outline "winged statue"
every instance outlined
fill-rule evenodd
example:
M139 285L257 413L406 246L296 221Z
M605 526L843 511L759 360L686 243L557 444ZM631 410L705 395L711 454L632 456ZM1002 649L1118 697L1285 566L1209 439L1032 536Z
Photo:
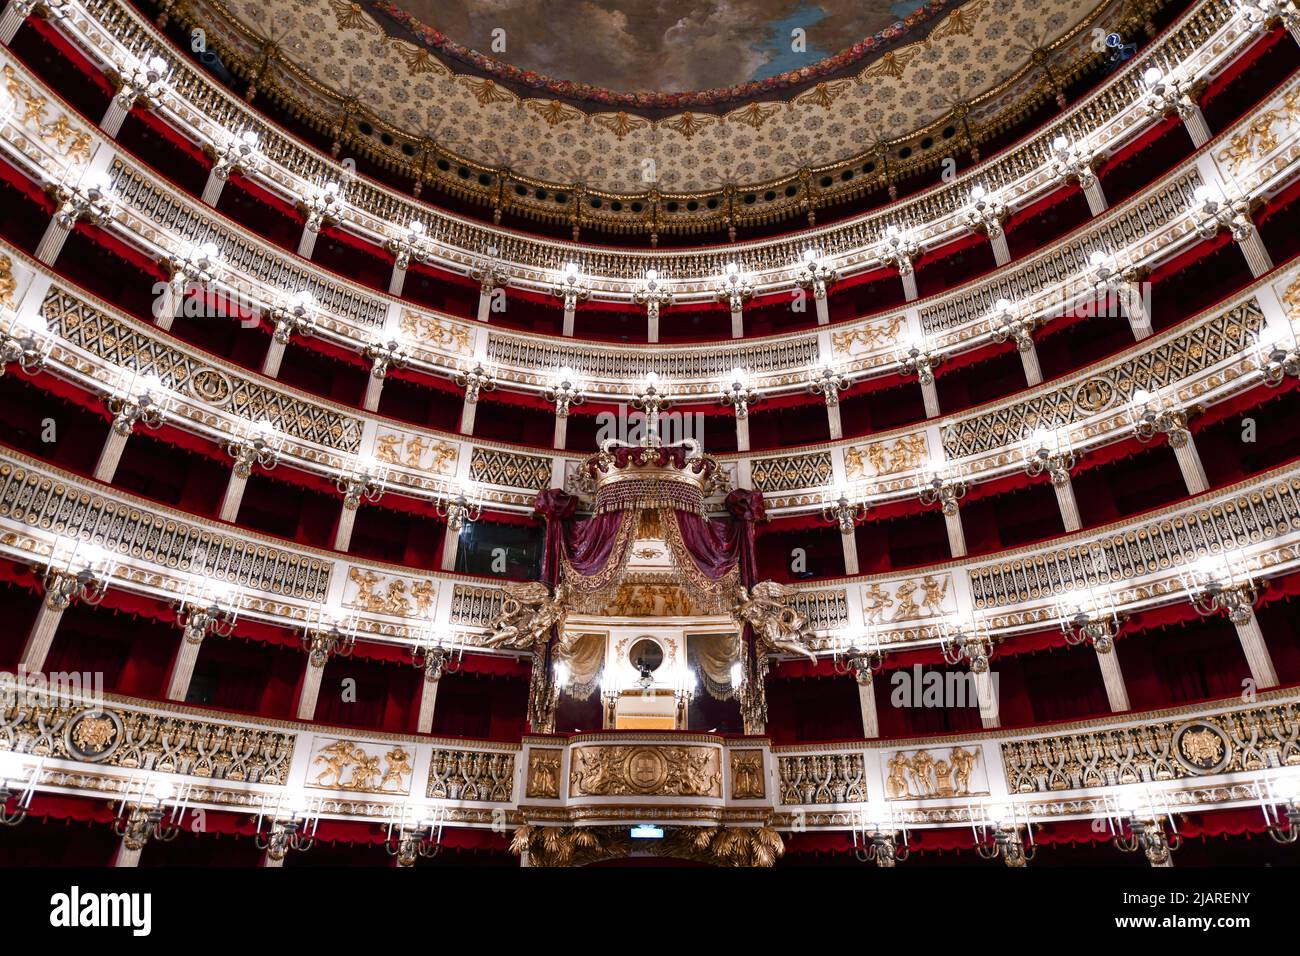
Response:
M754 584L752 590L739 585L732 614L738 620L750 624L759 641L772 652L782 651L802 655L815 662L816 655L809 645L814 638L814 632L808 619L788 604L789 599L799 593L794 589L769 580Z
M545 643L553 626L562 622L566 612L567 588L563 583L557 586L553 594L545 584L534 581L508 584L503 588L506 593L498 613L489 626L490 634L482 645L489 648L527 649L538 643Z

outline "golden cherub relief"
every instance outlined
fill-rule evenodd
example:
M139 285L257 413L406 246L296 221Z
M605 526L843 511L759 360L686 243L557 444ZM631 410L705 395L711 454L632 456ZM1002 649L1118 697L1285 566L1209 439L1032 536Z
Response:
M908 472L921 467L928 460L928 448L925 433L914 433L891 441L882 441L846 448L844 452L846 478L851 481L867 478Z
M409 778L413 770L410 754L398 744L382 756L368 752L365 748L350 740L337 739L320 748L314 756L312 766L322 765L322 769L310 780L309 786L320 789L346 790L370 793L409 793L410 783Z
M437 474L449 474L454 471L459 452L456 446L436 439L396 432L379 432L376 437L375 458L384 463Z
M400 322L400 330L414 342L456 353L470 353L473 349L472 335L471 330L458 324L446 322L432 317L421 316L409 311L403 311Z
M694 613L689 597L683 588L671 585L643 584L623 584L618 588L614 600L601 612L609 616L648 617L689 616Z
M945 755L943 751L918 750L909 755L901 750L887 760L886 791L889 799L898 800L968 796L976 792L971 786L981 786L974 779L980 754L978 749L967 750L961 747L952 747ZM943 755L936 758L935 753Z
M344 602L345 606L362 610L366 612L425 619L431 616L436 593L434 581L425 579L405 579L390 575L384 575L367 569L352 567L348 573L349 581L356 585L356 592Z
M900 315L832 334L832 348L837 353L852 355L870 352L883 347L895 347L904 322L904 316Z
M873 583L863 587L862 599L865 624L899 623L930 618L946 617L956 612L956 603L950 589L950 575L926 575L922 578L905 580L895 585Z

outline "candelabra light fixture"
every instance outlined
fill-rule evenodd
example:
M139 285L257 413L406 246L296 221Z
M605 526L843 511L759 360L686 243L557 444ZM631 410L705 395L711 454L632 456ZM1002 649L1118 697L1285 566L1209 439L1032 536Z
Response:
M807 386L808 393L821 396L828 407L838 406L840 393L848 388L851 383L850 378L840 370L829 365L813 370L811 380Z
M754 296L755 290L749 278L742 273L736 262L730 262L725 265L720 284L715 291L715 297L717 301L726 302L731 313L738 313L742 311L744 303Z
M1290 845L1300 840L1300 773L1291 772L1274 778L1266 778L1258 784L1260 805L1270 837L1279 844Z
M320 817L319 801L313 804L300 792L279 794L274 802L264 801L261 806L256 821L255 847L267 853L268 858L278 863L282 862L290 852L305 852L311 849L314 843Z
M56 185L53 190L60 206L55 214L55 222L63 229L71 231L79 220L98 226L111 216L115 203L108 174L103 171L92 171L80 176L76 182L67 182Z
M301 638L302 649L308 654L310 665L323 668L330 657L349 657L354 650L359 622L356 614L344 614L339 608L317 605L309 609Z
M1130 403L1129 416L1135 435L1140 442L1147 443L1162 434L1167 436L1170 446L1176 449L1185 446L1192 436L1187 426L1188 418L1187 413L1174 405L1172 401L1162 397L1159 393L1140 388L1133 392Z
M991 339L998 344L1014 341L1019 352L1027 352L1034 348L1033 332L1037 326L1039 320L1032 314L1019 314L1014 305L1007 298L1000 298L995 303L990 319Z
M260 163L259 137L255 130L246 129L238 134L228 136L221 147L213 151L214 164L210 172L219 180L226 180L234 172L255 170Z
M885 230L884 237L879 246L878 254L883 264L896 268L902 276L913 272L915 261L921 253L921 246L912 236L909 230L904 229L895 224L889 224Z
M428 859L436 856L440 850L442 833L448 815L446 805L439 803L432 805L423 801L406 801L390 811L385 843L386 852L397 859L399 867L413 867L420 858Z
M390 370L401 370L409 366L411 357L403 341L398 336L391 336L386 339L379 338L366 345L363 354L371 363L371 376L382 380Z
M1141 102L1141 109L1147 116L1165 116L1174 114L1184 117L1196 108L1189 85L1177 75L1165 74L1159 67L1151 66L1143 74L1143 79L1146 89L1146 93Z
M1071 439L1068 432L1040 427L1034 430L1024 444L1025 471L1031 476L1048 475L1053 485L1063 485L1069 483L1071 471L1078 461L1077 455L1073 452Z
M1240 0L1239 12L1255 30L1263 30L1279 23L1294 34L1300 30L1300 9L1293 0Z
M105 597L109 583L115 572L115 564L103 549L90 542L60 538L55 541L48 558L39 570L45 592L45 605L55 611L66 610L73 601L90 606L98 605Z
M415 665L423 669L426 680L436 682L446 673L456 673L460 668L464 653L464 644L453 636L435 635L434 625L432 621L426 621L421 627L415 644L412 649L412 658Z
M302 211L306 214L305 228L311 232L319 232L323 227L342 220L345 203L341 183L331 180L322 184L310 186L301 204Z
M877 867L890 868L901 862L905 862L910 854L909 836L905 821L895 814L893 807L883 801L860 804L852 810L852 833L855 857L862 863L873 862Z
M1264 381L1269 387L1279 387L1287 377L1300 378L1300 351L1293 328L1270 323L1264 326L1256 341L1257 362Z
M644 382L632 403L633 407L645 414L645 443L647 447L654 448L660 447L662 442L659 430L659 416L673 404L666 394L666 390L657 372L649 371Z
M738 367L732 370L729 384L725 385L722 391L721 400L723 405L733 406L736 420L746 420L749 407L759 402L762 396L750 383L748 370Z
M115 96L118 105L125 110L130 110L136 102L140 102L148 109L156 108L160 103L167 89L168 66L165 60L160 56L154 55L147 60L133 59L131 66L120 73L120 84Z
M585 400L575 371L570 367L564 366L555 373L551 383L542 393L545 400L555 405L555 413L558 418L567 418L572 407L582 404Z
M228 453L234 460L233 472L237 477L247 479L251 474L254 465L260 466L264 471L273 471L279 463L282 446L282 438L273 424L268 419L261 419L255 423L249 422L243 424L226 447Z
M1227 231L1238 243L1250 237L1255 228L1251 215L1251 201L1245 196L1228 197L1221 189L1207 184L1200 184L1193 192L1194 203L1193 212L1196 218L1198 233L1205 239L1213 239L1220 231Z
M1072 645L1090 645L1099 653L1108 653L1112 650L1123 619L1113 591L1106 583L1077 589L1064 596L1056 605L1055 614L1066 643Z
M482 503L475 498L472 483L466 480L450 483L441 490L435 502L435 510L438 516L446 521L450 533L459 534L465 524L477 521L482 512Z
M184 639L191 643L201 643L207 635L214 634L220 637L229 637L234 631L243 603L242 591L226 582L209 578L189 581L177 610L177 621L183 632Z
M904 376L915 375L922 386L934 385L934 369L941 361L941 356L931 352L923 335L918 333L912 336L910 341L901 348L897 354L900 374Z
M381 499L384 493L387 470L374 459L368 456L359 456L354 458L348 471L336 478L336 487L344 497L344 506L354 511L363 502L375 503Z
M1081 189L1087 189L1098 182L1092 165L1094 157L1087 147L1086 143L1072 143L1065 135L1058 135L1051 143L1050 167L1055 178L1064 182L1077 182Z
M948 620L939 623L938 628L941 635L940 646L945 662L952 666L965 662L972 674L988 673L995 641L987 621L980 617L972 617L964 620Z
M1245 556L1239 552L1224 552L1203 557L1181 574L1182 586L1195 610L1202 616L1213 616L1223 612L1233 624L1244 625L1251 620L1255 603L1259 596L1259 588Z
M0 751L0 825L17 826L26 819L43 769L44 758L39 758L29 771L24 757L14 751ZM27 783L20 784L25 778Z
M869 683L874 675L883 669L884 653L881 649L877 627L873 624L868 624L863 630L838 636L833 645L833 665L836 673L842 675L851 675L860 683Z
M673 690L676 718L675 724L678 729L686 729L688 725L688 716L689 706L698 691L698 679L694 670L689 665L684 664L675 669L673 683Z
M483 362L479 362L471 369L462 371L456 376L455 381L457 385L465 390L465 401L469 404L477 403L482 392L490 392L496 388L496 381L490 369Z
M395 235L387 240L384 247L395 256L395 268L400 271L407 270L413 260L420 263L427 263L432 257L432 250L427 234L427 228L423 220L413 219Z
M1035 859L1037 847L1034 842L1035 825L1030 819L1026 810L1013 801L1002 804L983 803L967 808L977 852L982 859L993 861L1001 859L1007 867L1020 868Z
M644 284L633 292L633 299L637 304L646 306L648 314L651 318L657 318L662 307L671 305L674 299L674 293L661 279L656 269L646 270Z
M816 248L806 248L802 254L803 267L799 279L801 287L812 289L815 299L825 299L827 288L838 279L838 273L824 262Z
M968 485L957 465L934 457L918 474L918 495L923 504L930 505L939 504L944 515L952 516L957 514L960 500L966 495Z
M38 314L11 313L0 329L0 377L4 376L7 366L16 363L21 371L33 376L46 367L55 339L50 333L45 319Z
M127 850L140 852L150 841L171 842L179 836L188 806L192 787L187 784L179 789L163 778L150 774L128 781L111 827L113 832L121 838ZM133 799L132 790L139 792Z
M157 430L164 420L168 401L167 391L158 377L152 373L143 375L132 369L125 369L118 377L118 382L107 399L108 408L113 415L112 428L114 432L123 437L129 436L135 425L139 424L151 430Z
M578 302L585 301L590 297L592 290L581 273L577 262L566 262L552 289L552 294L563 301L563 307L566 312L571 312L575 309Z
M287 345L293 333L310 337L314 332L318 322L314 296L308 289L302 289L292 295L282 304L271 309L270 316L274 324L273 338L277 342Z
M1172 867L1172 853L1180 848L1182 842L1174 815L1163 803L1162 797L1143 785L1130 785L1119 788L1106 798L1106 818L1115 847L1126 854L1142 851L1152 867Z
M1007 210L1005 204L982 185L976 184L970 190L969 203L962 215L963 220L967 227L973 231L982 233L992 240L1003 234L1002 221L1006 215Z
M864 495L852 493L848 487L840 487L833 500L829 498L822 503L822 518L827 524L837 525L842 535L852 535L856 525L865 520L869 510L869 506Z

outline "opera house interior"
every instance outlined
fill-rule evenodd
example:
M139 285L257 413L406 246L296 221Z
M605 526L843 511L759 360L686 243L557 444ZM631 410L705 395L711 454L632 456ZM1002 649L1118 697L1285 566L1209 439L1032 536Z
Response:
M664 867L1015 869L1294 866L1300 853L1300 225L1300 11L1295 0L683 0L552 3L411 0L7 0L0 12L0 747L0 865L80 867Z

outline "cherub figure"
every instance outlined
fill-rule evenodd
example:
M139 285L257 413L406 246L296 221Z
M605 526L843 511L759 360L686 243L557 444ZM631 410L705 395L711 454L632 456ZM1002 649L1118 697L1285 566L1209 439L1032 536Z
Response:
M758 640L770 651L782 651L801 655L815 661L817 656L808 645L814 638L814 633L806 617L789 606L787 600L798 592L793 589L768 580L757 584L750 590L740 585L732 614L739 621L750 624Z

